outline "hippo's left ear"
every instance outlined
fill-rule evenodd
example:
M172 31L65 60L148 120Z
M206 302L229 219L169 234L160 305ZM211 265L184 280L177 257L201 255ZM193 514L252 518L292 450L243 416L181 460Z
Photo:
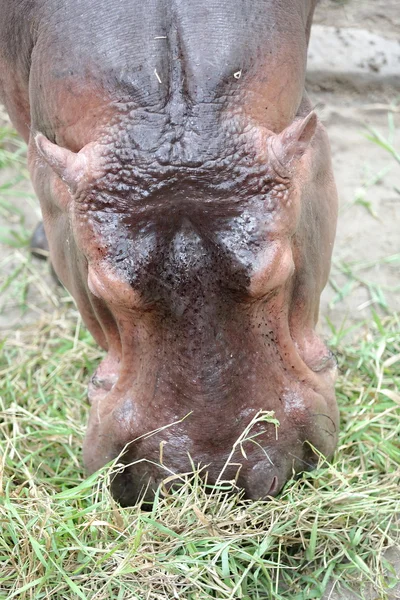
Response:
M279 134L269 137L269 146L273 155L281 166L286 167L290 167L291 163L297 159L301 158L307 149L315 133L317 125L317 117L315 112L311 112L304 118L295 120L285 129Z
M75 191L79 182L83 177L86 169L87 159L83 151L76 153L50 142L44 135L39 133L35 138L35 143L39 153L54 171L67 185L73 191Z

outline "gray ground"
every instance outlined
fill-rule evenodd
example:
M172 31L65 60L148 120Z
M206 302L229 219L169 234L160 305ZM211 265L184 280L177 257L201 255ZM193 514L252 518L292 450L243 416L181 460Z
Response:
M400 29L400 12L398 0L320 0L315 14L314 23L342 28L354 27L383 34L386 38L399 39Z
M388 136L387 110L374 107L366 97L352 98L316 95L315 100L321 102L320 114L328 129L331 141L334 167L340 199L340 212L330 282L323 294L321 305L321 321L328 317L338 326L345 320L350 324L368 318L371 306L379 312L385 312L385 302L389 311L399 310L400 306L400 260L400 193L395 189L400 187L400 165L384 150L366 139L366 124L378 129L384 136ZM397 147L400 148L400 135L397 131ZM399 122L399 113L394 113L394 120ZM387 261L396 254L397 260Z
M371 318L371 307L379 313L399 311L400 305L400 155L398 161L381 147L366 139L367 126L374 128L400 152L400 81L393 76L397 62L400 75L400 0L322 0L317 10L312 55L318 47L327 55L326 66L321 65L320 54L310 60L309 90L312 100L330 135L335 174L340 198L340 215L330 283L322 295L320 327L325 334L329 332L327 318L338 328L366 322ZM46 266L37 261L35 270L29 267L27 277L31 283L28 294L28 310L21 316L19 295L1 300L0 329L7 330L38 318L42 311L58 305L62 296L51 283ZM17 251L1 246L1 278L5 280L21 259ZM34 202L15 197L15 204L24 210L27 230L38 220L39 214ZM340 583L332 581L332 587L323 600L351 600L354 596L340 590ZM393 549L391 558L400 570L400 552ZM0 211L0 227L10 228L10 219L2 217ZM3 169L0 173L0 185L10 177ZM363 49L368 60L356 58ZM394 593L393 598L400 598L400 590ZM364 31L355 34L351 28ZM343 52L343 43L348 50Z

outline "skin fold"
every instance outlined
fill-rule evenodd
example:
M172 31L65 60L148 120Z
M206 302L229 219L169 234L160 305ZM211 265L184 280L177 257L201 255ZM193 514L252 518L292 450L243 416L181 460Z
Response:
M157 484L169 474L189 472L193 464L202 466L210 482L216 481L237 439L260 410L273 411L280 424L256 423L251 431L257 441L244 442L245 455L236 451L224 472L224 478L234 479L251 499L277 494L293 472L313 468L318 460L313 448L330 457L337 443L338 413L334 391L336 365L332 355L315 333L320 295L328 276L337 216L337 199L326 132L311 107L304 89L307 45L315 2L308 0L164 0L101 2L70 0L0 1L0 99L29 148L28 159L32 181L39 198L51 260L59 278L73 296L89 330L107 353L89 383L90 417L83 451L86 468L91 473L121 454L125 469L112 481L113 494L124 505L133 503L143 494L150 499Z

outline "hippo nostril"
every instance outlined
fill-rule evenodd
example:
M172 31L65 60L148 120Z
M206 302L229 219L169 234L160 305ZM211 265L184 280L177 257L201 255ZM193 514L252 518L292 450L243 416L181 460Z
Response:
M158 487L151 479L139 474L134 474L130 468L125 469L115 474L111 482L111 492L114 499L123 507L132 506L140 503L141 507L146 509L152 502L154 498L154 490Z
M276 496L279 492L286 478L285 473L285 469L272 464L268 461L261 461L255 464L248 472L242 474L242 478L238 480L238 485L244 487L246 497L253 500L267 499L269 497Z

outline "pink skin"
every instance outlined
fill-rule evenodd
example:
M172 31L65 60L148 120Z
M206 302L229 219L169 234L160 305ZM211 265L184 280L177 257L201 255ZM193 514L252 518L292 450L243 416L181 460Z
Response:
M107 352L88 388L92 406L84 449L84 462L91 473L114 458L128 445L124 458L125 465L136 462L113 482L114 493L124 505L135 501L146 487L153 488L166 474L190 471L189 454L196 464L206 465L210 482L216 480L236 439L260 409L273 411L280 423L277 440L274 425L255 425L258 445L245 443L247 459L237 453L223 475L237 480L250 498L276 494L292 473L316 464L311 445L330 457L337 442L338 414L334 394L335 362L314 332L319 296L327 278L336 218L336 193L331 172L326 134L312 112L276 136L269 131L260 145L261 128L254 130L246 143L255 145L260 160L273 174L273 184L262 203L269 208L260 214L259 207L243 204L243 211L257 223L257 243L243 246L241 237L225 240L223 233L217 232L222 247L228 247L238 264L245 264L248 284L239 288L239 297L218 297L222 288L213 275L204 274L202 286L210 292L197 313L191 306L191 291L180 296L184 312L171 320L170 313L175 310L174 295L152 299L143 284L131 285L129 270L116 266L109 244L90 205L90 187L102 180L103 148L91 142L77 153L58 147L39 135L31 140L29 158L33 182L39 197L51 200L41 202L54 268L75 298L89 329ZM198 244L201 252L204 242L194 235L189 225L181 237L190 256L190 243ZM180 423L146 438L141 435L183 419ZM206 383L207 376L215 379L215 388ZM161 443L164 468L159 466ZM60 235L68 241L60 246Z
M326 133L312 111L304 91L307 46L315 0L201 0L173 3L172 11L159 11L161 4L122 1L117 4L66 1L55 11L52 0L28 1L23 11L18 3L0 0L0 97L19 132L29 144L29 169L41 206L52 262L61 281L70 290L91 333L107 353L88 386L91 409L83 459L91 473L129 446L122 459L128 467L113 482L113 492L123 505L136 501L145 487L151 491L166 474L189 471L193 462L206 466L210 483L217 479L234 443L259 410L273 411L280 424L277 438L274 424L256 424L257 444L245 442L246 457L236 452L223 475L236 480L250 498L277 494L292 473L313 467L317 459L310 446L331 457L337 441L338 414L334 393L335 362L315 332L320 294L327 280L335 231L337 200ZM175 425L146 438L146 433L178 421Z

